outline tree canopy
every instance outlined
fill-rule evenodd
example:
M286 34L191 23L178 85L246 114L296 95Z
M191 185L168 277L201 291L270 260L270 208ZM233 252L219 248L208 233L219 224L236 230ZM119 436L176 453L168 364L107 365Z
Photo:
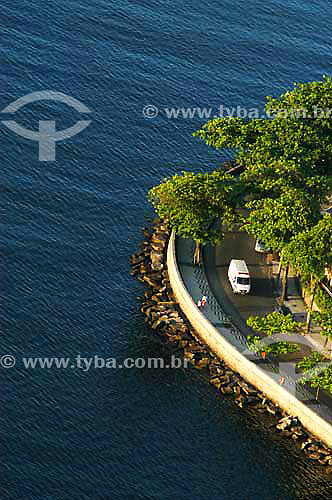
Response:
M313 370L313 374L309 381L310 386L318 389L324 389L332 393L332 363L323 355L317 352L312 352L310 356L305 358L297 363L296 367L305 373L310 370ZM322 371L320 365L322 363L324 363L326 367ZM302 383L306 383L306 379L305 376ZM318 397L318 390L317 395Z
M245 164L247 172L253 169L257 171L257 166L263 166L275 161L287 162L292 161L300 173L307 176L330 175L332 164L332 123L331 119L332 101L332 78L324 77L322 81L301 84L296 82L292 91L288 91L277 98L267 97L265 108L266 117L251 119L232 117L217 118L206 123L194 135L205 141L210 146L217 148L236 148L238 162Z
M274 312L262 317L256 316L252 316L247 319L247 323L254 331L262 333L267 336L271 336L275 334L286 334L297 333L301 331L301 324L293 320L291 314L285 315L278 312ZM258 352L262 352L264 348L265 353L269 353L274 356L277 356L291 352L295 352L299 350L298 344L289 342L285 340L286 341L279 341L272 344L266 345L263 349L260 346ZM248 344L249 348L256 351L256 347L262 339L260 337L249 335L248 338Z
M291 188L283 190L278 198L264 198L251 201L245 205L249 210L249 214L244 224L244 228L248 232L259 238L271 249L280 251L290 242L291 238L303 230L308 229L317 222L320 216L320 211L319 206L315 199L302 190Z
M220 242L222 238L221 230L213 225L216 220L222 221L223 225L231 227L240 220L236 209L243 193L243 187L239 179L220 170L209 173L198 173L184 172L180 175L176 175L169 179L165 179L161 184L151 189L148 197L161 217L167 218L172 228L176 230L179 235L185 238L190 238L203 244Z
M293 320L291 313L286 315L278 312L273 312L262 317L256 316L252 316L247 319L247 323L251 328L257 332L265 333L267 335L272 335L282 333L298 333L301 329L301 324Z
M321 203L325 201L327 193L331 192L332 186L332 177L317 174L308 176L301 171L293 160L288 160L272 159L266 162L258 161L253 165L251 165L246 168L241 176L242 182L246 184L248 192L250 192L254 198L276 198L289 189L301 190Z
M296 233L283 252L284 259L290 262L292 266L304 279L308 280L313 276L316 281L321 280L324 276L325 268L332 266L332 214L326 214L323 218L310 228L303 227L303 231Z
M332 313L327 311L314 311L312 314L312 321L321 328L321 335L326 337L326 344L329 339L332 339Z

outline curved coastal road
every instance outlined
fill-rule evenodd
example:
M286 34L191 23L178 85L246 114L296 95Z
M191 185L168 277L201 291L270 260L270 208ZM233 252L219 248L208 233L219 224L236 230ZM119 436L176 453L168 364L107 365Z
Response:
M203 254L205 270L209 284L214 295L227 314L231 316L234 322L243 333L251 333L245 322L248 317L252 315L264 315L273 311L277 305L273 288L272 273L271 266L266 263L266 256L258 253L254 250L255 242L254 238L250 237L245 233L241 232L231 232L226 234L222 244L216 247L209 247L204 250ZM228 280L227 274L229 263L232 258L246 260L251 277L251 283L252 287L249 295L240 295L234 294Z

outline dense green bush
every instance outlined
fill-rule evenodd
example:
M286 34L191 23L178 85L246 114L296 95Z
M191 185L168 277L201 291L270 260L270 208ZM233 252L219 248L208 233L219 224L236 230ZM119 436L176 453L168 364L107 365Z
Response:
M318 308L323 312L328 312L332 313L332 299L321 287L317 287L317 289L315 295L315 302Z

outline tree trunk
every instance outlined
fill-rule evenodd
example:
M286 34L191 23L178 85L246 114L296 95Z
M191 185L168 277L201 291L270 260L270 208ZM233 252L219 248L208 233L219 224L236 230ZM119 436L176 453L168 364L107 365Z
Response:
M281 304L282 305L287 298L287 290L288 280L289 264L287 264L284 270L282 282L282 292L280 300Z
M316 395L315 399L316 399L317 402L318 400L320 389L320 387L317 387Z
M200 263L201 251L201 246L199 241L195 241L194 259L194 264L197 265Z
M314 301L315 293L317 285L317 282L312 279L311 288L311 293L309 309L307 315L306 328L306 332L309 333L310 331L310 323L312 310Z
M280 280L283 264L282 265L283 259L283 248L279 253L279 260L280 258L279 262L277 275L277 279L278 281Z
M282 262L280 257L280 259L278 269L277 276L277 280L281 279L280 278L281 271L282 267Z

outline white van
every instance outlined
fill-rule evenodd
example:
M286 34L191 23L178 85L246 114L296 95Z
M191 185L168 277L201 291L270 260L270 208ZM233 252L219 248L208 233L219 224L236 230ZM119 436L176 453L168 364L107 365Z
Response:
M229 266L228 271L228 278L232 287L234 293L246 294L250 292L251 285L250 284L250 276L245 260L240 260L232 259Z

